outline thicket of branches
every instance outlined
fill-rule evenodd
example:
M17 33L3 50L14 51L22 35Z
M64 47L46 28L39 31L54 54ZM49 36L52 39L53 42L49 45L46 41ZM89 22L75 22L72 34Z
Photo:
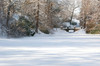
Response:
M100 34L100 0L82 0L82 4L81 13L81 25L85 28L87 33Z
M69 21L71 23L74 16L76 17L76 15L74 13L77 8L79 8L80 5L78 4L81 4L78 0L63 0L59 2L59 0L0 0L0 34L5 36L5 35L9 37L18 37L29 36L33 36L40 31L41 31L47 34L52 33L54 27L55 28L61 27L61 26L63 22L67 22ZM81 26L83 26L86 30L87 33L100 33L100 2L99 0L82 0L81 14L80 13L81 19Z
M30 36L34 36L35 33L38 33L39 30L47 34L52 33L53 29L53 28L57 28L61 26L62 24L62 22L66 21L71 20L71 16L73 16L72 12L70 8L74 9L76 7L71 7L71 6L76 4L72 4L71 5L70 0L64 0L60 2L57 0L0 0L0 32L1 32L0 34L3 34L9 37L15 37Z

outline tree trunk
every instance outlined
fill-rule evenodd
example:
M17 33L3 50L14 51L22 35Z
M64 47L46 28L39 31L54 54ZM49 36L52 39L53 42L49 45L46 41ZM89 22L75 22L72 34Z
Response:
M51 4L50 0L47 0L47 7L48 5L47 10L47 21L49 24L50 28L53 28L52 21L52 2Z
M39 23L39 6L40 8L39 4L39 0L38 1L38 6L37 4L38 9L37 10L36 21L36 28L35 32L38 33Z
M86 17L85 15L84 22L84 30L86 27Z
M14 3L11 2L11 0L9 0L9 4L7 12L7 17L6 24L7 28L9 28L9 24L10 16L11 7L12 7Z
M9 23L10 15L10 8L8 8L7 17L6 23L7 29L9 27Z
M72 24L72 20L74 15L74 8L71 16L70 26Z

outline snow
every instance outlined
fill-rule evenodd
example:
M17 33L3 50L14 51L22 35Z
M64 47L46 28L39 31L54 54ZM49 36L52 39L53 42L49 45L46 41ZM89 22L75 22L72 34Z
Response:
M64 21L63 26L68 27L74 28L75 27L79 27L80 25L80 20L74 19L71 20L76 23L78 24L76 25L70 25L70 22L65 22Z
M72 21L76 22L78 25L80 22L80 21L76 19L72 19Z
M80 30L75 32L74 34L86 34L85 30L83 29Z
M80 20L74 19L71 20L77 23L77 26L80 26Z
M96 35L86 34L84 29L78 31L74 33L67 33L66 31L59 29L54 29L54 34L49 34L49 35L41 33L39 34L37 34L33 37L29 37L17 39L0 39L0 66L99 66L100 64L100 35Z
M77 15L80 15L80 10L81 12L80 8L78 8L73 12Z
M0 37L4 38L4 37L8 36L7 35L5 30L7 29L2 26L1 25L0 23Z
M19 20L19 15L18 14L14 14L13 17L14 19Z
M67 27L70 27L70 22L64 22L63 25Z
M69 33L73 33L75 31L73 30L69 30Z

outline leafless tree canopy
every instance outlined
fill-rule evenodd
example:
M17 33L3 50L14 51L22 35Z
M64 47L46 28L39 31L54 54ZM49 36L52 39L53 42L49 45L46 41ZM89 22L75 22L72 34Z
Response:
M0 0L0 34L4 34L4 33L9 37L15 37L28 36L32 36L40 31L48 34L53 32L53 28L60 28L63 22L69 22L71 23L73 18L80 19L81 23L80 23L83 28L87 30L85 31L88 33L100 33L100 4L100 0ZM81 10L79 14L81 15L79 15L75 14L75 13L77 9Z
M82 4L81 13L81 25L85 28L86 28L87 33L94 33L96 30L96 33L100 33L100 28L99 30L100 24L100 1L98 0L82 0Z

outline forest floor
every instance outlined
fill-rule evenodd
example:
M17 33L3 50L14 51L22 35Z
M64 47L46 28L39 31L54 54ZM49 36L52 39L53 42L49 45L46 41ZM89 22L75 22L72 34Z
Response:
M85 32L84 30L80 30L74 33L68 33L62 30L58 29L54 34L50 34L48 35L42 34L38 35L38 34L33 37L29 37L18 39L0 39L0 66L100 66L100 35L95 35L85 34Z

